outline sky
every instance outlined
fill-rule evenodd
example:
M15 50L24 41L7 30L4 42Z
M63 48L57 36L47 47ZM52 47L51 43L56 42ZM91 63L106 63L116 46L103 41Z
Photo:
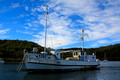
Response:
M87 48L96 48L98 47L111 45L120 43L120 0L0 0L0 39L5 40L3 39L14 40L25 40L34 42L39 44L40 45L44 46L44 40L45 20L45 16L46 12L45 11L46 5L48 5L47 27L47 47L50 47L56 49L63 48L82 47L82 43L81 36L82 32L81 29L85 29L84 32L85 36L84 47Z

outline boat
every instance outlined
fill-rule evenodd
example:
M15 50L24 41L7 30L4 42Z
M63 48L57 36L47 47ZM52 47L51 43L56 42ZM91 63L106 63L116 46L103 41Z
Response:
M81 37L83 46L82 48L82 50L74 50L62 51L58 50L50 51L48 54L46 51L46 38L47 34L46 36L47 30L47 16L48 14L47 9L47 5L46 8L46 19L45 34L45 43L44 52L38 53L38 49L35 47L33 47L33 51L29 52L25 50L24 49L25 63L26 69L29 71L40 71L40 72L44 71L42 72L46 71L44 72L48 71L46 72L51 71L71 71L75 70L90 69L96 69L100 64L98 60L96 60L96 56L95 54L91 55L87 55L83 48L84 46L84 29L82 29L82 37ZM72 57L69 57L63 58L62 53L68 53L72 54Z
M0 64L2 64L6 62L2 60L1 61L0 59Z

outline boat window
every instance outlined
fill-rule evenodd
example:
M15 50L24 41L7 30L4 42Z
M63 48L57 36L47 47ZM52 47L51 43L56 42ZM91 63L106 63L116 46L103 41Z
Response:
M93 59L95 58L93 57L92 57Z
M50 59L50 57L47 58Z
M75 53L74 54L75 56Z
M39 56L40 58L40 55Z
M78 55L77 51L76 54L77 55Z
M37 55L36 57L38 57Z

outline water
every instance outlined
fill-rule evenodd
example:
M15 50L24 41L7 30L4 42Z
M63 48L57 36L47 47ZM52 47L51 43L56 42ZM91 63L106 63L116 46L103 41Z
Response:
M101 62L101 65L100 70L91 70L81 71L69 72L65 73L53 74L44 74L40 73L42 74L38 73L40 74L36 73L37 74L33 73L28 73L27 71L23 70L19 72L16 72L16 70L18 66L18 64L0 64L0 80L120 80L120 61L115 62L111 61L107 61L105 62Z

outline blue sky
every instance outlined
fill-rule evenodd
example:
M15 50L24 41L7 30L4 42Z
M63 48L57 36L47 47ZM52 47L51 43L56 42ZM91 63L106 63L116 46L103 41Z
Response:
M81 33L81 29L85 28L85 34L88 34L88 36L85 36L85 47L88 48L93 48L97 47L110 45L120 43L120 0L47 0L49 1L43 0L0 0L0 39L5 40L3 39L17 40L15 39L22 40L26 40L35 42L43 46L44 46L44 36L45 16L45 9L46 3L48 6L48 14L49 12L48 19L48 26L47 31L48 29L47 35L48 33L47 40L47 47L56 48L64 48L77 47L81 47L82 43L80 37Z

